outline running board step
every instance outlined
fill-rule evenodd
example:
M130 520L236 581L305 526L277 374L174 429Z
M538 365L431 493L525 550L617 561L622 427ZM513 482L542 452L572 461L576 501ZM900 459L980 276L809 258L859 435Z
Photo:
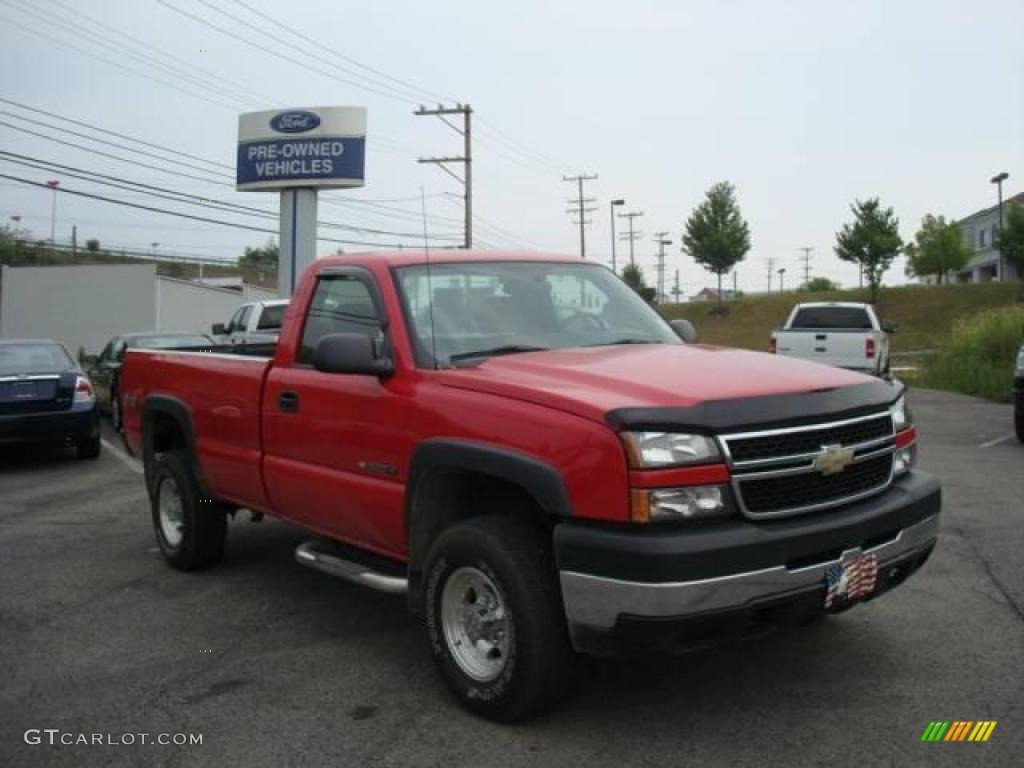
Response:
M324 543L315 541L309 541L298 546L295 552L295 559L299 563L356 584L389 594L405 594L408 589L407 578L382 573L356 561L344 559L336 554L324 551Z

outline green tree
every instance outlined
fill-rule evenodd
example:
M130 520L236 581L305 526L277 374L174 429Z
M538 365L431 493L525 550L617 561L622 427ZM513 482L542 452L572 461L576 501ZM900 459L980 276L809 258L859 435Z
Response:
M718 276L718 298L722 301L722 276L743 260L750 247L749 228L742 216L735 198L735 188L729 182L718 182L707 191L705 200L693 212L686 222L682 239L684 251L703 267Z
M928 214L922 220L921 226L915 236L915 242L907 244L904 250L907 257L906 273L909 277L935 275L940 285L948 272L957 272L965 267L972 255L972 250L964 240L962 232L956 222L946 221L944 217Z
M862 276L867 278L871 291L871 301L877 302L878 292L884 272L888 270L892 262L904 245L898 231L899 221L891 208L882 208L877 197L863 201L858 200L850 207L855 217L853 222L845 224L836 237L835 253L842 260L858 264Z
M278 268L279 246L271 237L264 246L256 248L246 246L244 255L239 258L238 263L239 267L244 270L256 270L276 273Z
M799 287L798 291L809 292L820 292L835 291L840 289L839 284L826 277L819 276L811 279Z
M656 293L656 288L647 286L641 268L634 264L629 264L624 267L621 276L624 282L648 303L652 303Z
M996 244L1004 258L1015 266L1019 277L1024 280L1024 205L1016 204L1011 204L1006 211L1004 226L997 236Z

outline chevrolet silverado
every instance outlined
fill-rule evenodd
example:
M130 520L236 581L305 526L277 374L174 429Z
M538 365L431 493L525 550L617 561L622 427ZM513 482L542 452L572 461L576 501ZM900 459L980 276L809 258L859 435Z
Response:
M314 534L295 551L298 562L376 590L405 595L410 609L423 616L430 647L442 677L465 707L498 721L519 720L549 705L571 685L574 654L608 655L646 650L685 651L807 622L877 597L901 583L924 563L936 542L941 493L936 479L914 468L917 435L901 384L804 361L690 343L692 328L666 322L609 269L571 257L531 254L402 251L321 259L308 269L290 303L276 348L221 351L129 350L121 375L126 441L143 460L156 540L170 566L185 570L213 566L225 551L226 517L240 509L279 517Z

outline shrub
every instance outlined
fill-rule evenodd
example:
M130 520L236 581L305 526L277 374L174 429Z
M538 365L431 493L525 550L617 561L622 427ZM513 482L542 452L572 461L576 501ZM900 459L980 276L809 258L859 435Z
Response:
M923 386L945 389L1007 402L1010 397L1014 364L1019 349L1024 340L1024 308L1008 307L983 313L965 322L958 322L955 326L950 344L926 362L921 381Z

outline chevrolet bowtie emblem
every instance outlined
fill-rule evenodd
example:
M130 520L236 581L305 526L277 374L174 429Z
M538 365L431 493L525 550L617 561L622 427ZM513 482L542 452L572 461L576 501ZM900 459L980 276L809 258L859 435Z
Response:
M821 452L815 457L813 468L825 476L841 472L854 460L854 448L844 448L838 444L822 446Z

